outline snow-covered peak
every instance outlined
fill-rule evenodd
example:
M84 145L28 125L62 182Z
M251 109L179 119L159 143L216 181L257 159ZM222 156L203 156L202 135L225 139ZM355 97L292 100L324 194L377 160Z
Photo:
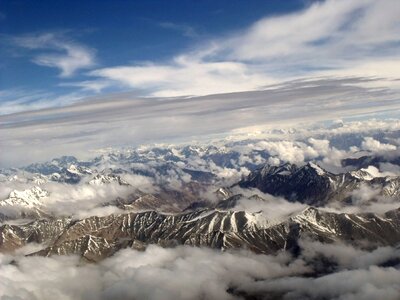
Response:
M93 172L92 170L86 167L82 166L78 166L74 164L71 164L66 170L69 175L74 176L80 177L84 175L92 174Z
M15 190L10 193L8 198L4 200L0 201L0 206L12 205L10 206L16 205L34 208L34 207L42 205L42 199L49 196L49 191L44 190L37 186L33 187L33 188L21 191Z
M97 174L93 179L89 181L89 184L94 185L100 186L101 185L108 184L114 182L118 183L120 185L129 185L129 183L122 179L120 176L112 174L107 175L103 174Z
M45 176L41 174L37 174L32 177L33 184L34 183L38 185L40 185L44 184L48 182L48 178Z
M307 165L311 168L315 170L317 173L317 174L321 176L325 174L326 173L325 170L324 170L319 166L316 164L312 162L309 162Z
M73 174L80 175L81 175L81 174L78 169L76 165L72 164L68 167L67 171Z
M374 176L365 169L361 169L359 170L350 172L350 173L353 177L363 180L371 181L370 180L374 179Z

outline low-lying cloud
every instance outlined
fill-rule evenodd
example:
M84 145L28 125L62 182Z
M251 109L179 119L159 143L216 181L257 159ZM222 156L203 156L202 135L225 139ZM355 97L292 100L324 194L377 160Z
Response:
M208 249L183 246L167 249L150 244L144 252L127 249L119 252L96 265L80 263L78 257L25 257L18 255L0 255L0 296L27 299L52 299L56 298L69 299L124 299L128 298L149 299L243 299L243 295L268 297L274 295L284 299L319 299L323 298L336 299L374 299L378 296L385 299L396 299L400 292L400 273L398 266L386 267L382 265L388 261L400 259L399 249L387 247L379 248L371 252L353 248L349 245L337 244L324 245L317 242L303 241L300 245L303 253L297 258L285 252L274 255L259 255L244 250L223 252ZM322 256L330 260L335 267L330 274L315 276L319 271Z

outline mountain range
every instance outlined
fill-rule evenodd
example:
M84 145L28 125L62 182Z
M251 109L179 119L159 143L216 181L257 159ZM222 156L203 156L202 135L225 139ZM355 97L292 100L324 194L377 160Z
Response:
M127 167L132 166L131 159L124 156L108 156L107 161L113 160L114 164L104 164L104 157L88 162L81 162L72 157L62 157L49 163L35 164L22 169L13 169L2 172L9 182L16 181L33 184L31 189L11 191L8 197L0 201L0 209L3 223L0 227L0 252L9 252L31 243L43 245L41 250L28 254L42 256L76 254L90 262L96 262L112 255L120 249L130 247L143 251L148 244L156 244L166 247L181 245L208 247L224 250L243 248L259 253L275 253L281 250L297 252L299 240L306 238L328 243L339 241L363 247L368 240L368 247L385 246L395 246L400 240L400 212L398 208L381 213L362 212L352 213L337 212L328 207L337 205L344 207L353 205L354 193L364 188L376 191L369 201L378 202L388 198L395 203L400 200L400 176L375 177L364 168L337 174L330 172L313 162L300 165L285 163L278 165L267 164L252 168L251 172L233 184L222 186L223 180L218 180L218 175L209 170L199 170L180 168L168 161L147 172ZM46 205L53 195L44 188L51 182L65 186L89 187L109 189L119 187L130 191L124 195L115 197L97 205L101 208L114 208L113 212L105 215L84 217L55 214ZM180 188L159 185L152 193L132 186L126 178L130 174L152 178L165 174L169 176L176 175ZM301 207L273 217L264 205L282 198ZM250 211L239 205L251 204L259 205L259 209ZM227 159L220 153L217 157L221 164L226 164ZM169 151L156 154L171 157ZM187 148L184 153L192 153L195 149ZM211 189L212 197L204 195ZM190 181L186 179L185 174L190 174ZM13 224L10 220L20 220Z

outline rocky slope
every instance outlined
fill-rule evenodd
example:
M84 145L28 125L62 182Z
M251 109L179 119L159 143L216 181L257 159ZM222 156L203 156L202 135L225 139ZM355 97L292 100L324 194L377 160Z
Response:
M0 227L0 251L10 251L32 242L48 245L43 249L31 255L47 255L76 254L89 261L98 261L125 247L144 248L146 244L156 244L167 247L183 244L197 246L205 246L218 249L246 248L259 253L273 253L282 249L296 251L298 239L306 237L324 242L342 241L361 245L367 240L370 246L384 245L395 245L400 242L400 209L389 211L381 216L372 213L364 214L339 214L322 211L311 206L278 222L272 222L263 216L262 212L256 213L250 213L242 211L226 211L205 209L187 213L168 215L152 211L140 213L131 213L101 217L92 217L80 220L72 220L68 218L39 220L25 225L4 225Z

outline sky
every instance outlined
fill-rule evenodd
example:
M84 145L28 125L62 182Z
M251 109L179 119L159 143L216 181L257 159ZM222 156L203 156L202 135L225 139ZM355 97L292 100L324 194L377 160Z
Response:
M76 92L99 92L109 78L101 76L90 75L91 71L117 67L168 63L175 55L195 49L197 45L218 37L228 35L247 26L266 15L282 14L304 7L304 1L285 1L281 3L277 1L148 1L85 1L81 3L66 1L11 1L0 2L0 38L1 44L0 89L4 92L21 91L38 93L34 101L41 101L45 98L63 95ZM134 89L143 95L152 93L151 88L143 87L139 84L124 84L120 86L115 82L108 87L110 91ZM49 106L58 106L61 101L47 99ZM19 98L15 93L5 99Z
M45 159L64 154L81 154L100 147L135 145L147 142L161 142L227 133L245 128L249 130L275 124L295 126L302 122L332 120L344 118L399 118L400 60L400 5L398 0L254 1L95 1L11 1L0 1L0 136L0 166L16 164L36 159ZM23 155L28 148L31 155Z

